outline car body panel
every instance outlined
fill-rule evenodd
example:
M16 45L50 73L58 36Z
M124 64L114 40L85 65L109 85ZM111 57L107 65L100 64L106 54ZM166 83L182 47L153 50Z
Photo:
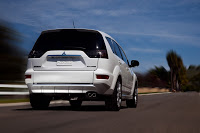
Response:
M28 86L30 93L44 93L48 94L49 93L54 94L59 93L72 94L70 93L76 94L81 93L85 94L88 92L92 91L102 95L112 95L115 88L116 83L119 77L123 78L122 79L122 91L123 95L127 95L131 96L133 94L134 90L137 80L137 78L132 69L121 58L114 54L109 44L106 39L107 36L115 41L112 37L105 33L97 30L102 36L106 47L108 58L89 58L83 51L79 50L56 50L48 51L39 58L28 58L27 69L24 75L32 75L31 79L25 79L25 81ZM97 79L95 75L108 75L110 79Z

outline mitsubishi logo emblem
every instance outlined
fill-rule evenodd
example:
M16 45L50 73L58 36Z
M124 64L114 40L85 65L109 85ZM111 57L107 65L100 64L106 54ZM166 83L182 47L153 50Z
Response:
M66 54L64 51L62 55L65 56Z

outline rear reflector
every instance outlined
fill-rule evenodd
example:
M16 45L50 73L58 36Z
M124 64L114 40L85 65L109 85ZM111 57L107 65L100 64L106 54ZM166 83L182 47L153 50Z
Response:
M109 76L107 75L96 75L96 78L99 79L109 79Z
M26 80L27 78L31 78L31 75L25 75Z

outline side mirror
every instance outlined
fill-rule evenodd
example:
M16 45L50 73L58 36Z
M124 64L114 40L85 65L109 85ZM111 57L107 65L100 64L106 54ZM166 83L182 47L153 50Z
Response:
M139 62L136 60L131 60L131 67L139 66Z

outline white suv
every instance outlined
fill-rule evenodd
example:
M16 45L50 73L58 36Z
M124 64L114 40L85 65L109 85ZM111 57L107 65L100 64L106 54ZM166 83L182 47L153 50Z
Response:
M47 108L51 100L59 99L68 100L72 107L81 107L82 101L93 100L103 100L108 110L120 110L122 100L126 100L127 107L137 107L138 95L137 89L138 83L137 78L131 67L139 66L139 62L135 60L132 60L130 65L122 47L110 36L104 32L84 29L57 29L53 30L43 31L34 46L28 57L27 71L25 73L25 81L29 89L30 95L30 103L33 108Z

